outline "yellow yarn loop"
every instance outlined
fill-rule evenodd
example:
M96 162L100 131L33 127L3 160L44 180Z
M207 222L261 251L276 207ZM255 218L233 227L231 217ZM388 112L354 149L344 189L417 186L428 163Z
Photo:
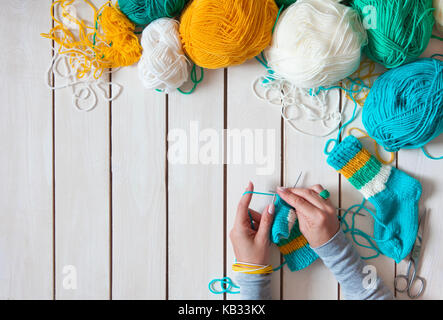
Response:
M274 0L195 0L190 3L181 16L180 33L185 53L199 66L211 69L222 68L240 64L257 55L268 46L271 40L273 26L277 17L278 9Z
M54 26L48 34L42 34L42 36L51 39L58 44L58 50L59 54L68 55L70 65L76 72L76 76L80 79L92 72L96 79L100 78L105 69L114 68L131 65L139 60L142 50L137 37L134 33L135 25L126 18L111 1L106 2L98 11L89 0L83 0L91 9L93 13L94 21L93 25L72 15L70 8L76 0L58 0L53 2L51 9L51 15L54 22ZM59 11L56 9L60 9L61 19L56 18L54 13ZM71 27L65 26L68 21Z
M395 154L394 152L390 152L390 160L387 161L382 158L379 152L379 146L375 139L374 139L368 135L368 133L361 129L357 127L353 127L348 129L348 135L352 135L353 130L357 131L363 135L359 137L356 138L361 139L368 138L372 140L374 143L374 145L376 157L382 164L387 165L392 164L395 159Z
M358 69L355 73L350 76L350 78L355 79L360 79L370 88L377 77L383 73L375 73L376 66L374 62L368 58L365 58L361 63ZM364 87L360 92L352 94L353 97L359 106L363 107L365 101L368 95L370 90ZM343 79L343 86L346 88L350 88L352 82L348 79ZM342 90L346 95L346 98L353 102L349 92Z
M239 272L249 274L269 274L273 272L274 272L272 265L268 265L266 266L251 264L243 263L239 262L241 263L236 263L232 265L232 271L237 272Z

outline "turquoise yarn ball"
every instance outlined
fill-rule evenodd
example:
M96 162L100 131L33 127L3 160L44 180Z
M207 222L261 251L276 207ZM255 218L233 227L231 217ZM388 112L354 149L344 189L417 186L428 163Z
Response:
M421 55L426 48L431 37L434 23L432 0L354 0L352 6L362 17L366 29L367 27L368 43L364 50L368 57L388 68L393 68L415 60Z
M180 14L187 2L187 0L118 0L119 8L128 18L130 20L137 25L144 26L155 20L159 18L166 17L174 17Z
M363 125L370 136L388 151L395 152L403 148L408 149L421 148L443 132L443 61L430 58L424 58L388 71L379 77L374 83L363 107L362 116Z

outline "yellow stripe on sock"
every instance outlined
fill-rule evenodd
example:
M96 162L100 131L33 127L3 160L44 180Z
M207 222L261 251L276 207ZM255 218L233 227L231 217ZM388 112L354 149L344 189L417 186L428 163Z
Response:
M306 238L302 235L301 235L294 239L290 242L280 247L279 246L280 252L284 255L286 255L291 253L303 247L307 244L307 242Z
M340 170L338 171L344 176L348 179L351 177L365 165L369 160L371 156L371 155L366 149L362 149Z

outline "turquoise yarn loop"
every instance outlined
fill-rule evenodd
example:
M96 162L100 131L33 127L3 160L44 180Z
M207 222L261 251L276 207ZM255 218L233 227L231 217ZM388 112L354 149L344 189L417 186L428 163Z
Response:
M195 64L194 63L190 74L190 78L193 84L193 87L188 91L183 91L182 89L178 88L177 90L181 93L185 95L187 95L192 94L195 90L198 84L202 82L204 78L204 70L201 66L200 69L200 77L197 76L197 68Z
M424 58L388 71L379 77L374 83L363 108L362 121L367 133L389 152L395 152L401 149L416 149L421 148L426 156L431 159L443 159L443 157L432 157L424 150L424 146L443 132L443 61L431 58Z
M356 245L372 250L376 253L372 256L362 257L363 260L368 260L376 258L381 254L382 254L376 243L384 242L388 241L392 239L392 236L385 239L376 239L359 229L355 227L355 217L359 214L361 210L364 210L370 214L374 219L374 223L378 224L388 231L390 231L390 229L378 219L375 212L365 206L366 200L367 199L363 199L362 203L354 205L345 210L344 214L339 218L342 229L345 234L351 234L352 238ZM350 227L345 218L352 211L351 225ZM362 238L366 240L367 244L360 242L357 238L357 236Z
M159 18L165 17L169 17L171 18L177 16L183 9L187 2L187 0L118 0L119 7L122 12L134 23L139 26L144 26L155 20Z
M368 40L368 44L364 47L364 51L369 58L383 65L387 68L393 68L415 60L423 53L427 46L431 37L434 23L432 0L354 0L351 4L369 25L367 30ZM374 16L377 19L370 19Z
M221 294L225 293L234 294L238 294L241 292L239 291L233 291L233 289L239 289L240 287L235 284L232 280L232 279L228 277L223 277L225 278L217 279L213 279L213 280L209 282L208 287L209 291L214 294ZM216 290L213 286L217 283L221 284L220 285L220 290Z

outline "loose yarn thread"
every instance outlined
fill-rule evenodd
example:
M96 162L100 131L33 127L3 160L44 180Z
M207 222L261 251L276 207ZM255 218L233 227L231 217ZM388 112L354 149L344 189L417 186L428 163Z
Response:
M118 4L121 11L134 23L139 26L144 26L160 18L167 17L172 18L180 14L187 2L187 0L118 0Z
M332 110L330 110L325 91L321 91L317 94L312 94L308 91L302 88L298 88L293 84L283 79L277 79L273 78L274 71L269 67L263 53L255 58L267 69L267 75L259 76L252 84L252 90L254 95L259 99L265 101L271 105L280 107L280 112L282 117L289 126L294 130L305 135L319 137L328 136L338 128L342 120L342 115L339 109L339 99L337 99L338 105ZM321 133L307 131L306 129L302 129L298 123L303 120L303 113L308 121L312 123L319 122L326 131ZM297 113L292 117L288 115L289 110L293 110ZM315 105L315 108L307 105L301 101L308 101L310 105Z
M238 294L241 292L239 291L234 291L234 289L240 289L240 287L235 284L231 278L227 277L225 277L218 279L214 279L209 282L208 287L209 291L214 294L222 294L226 293L233 294ZM215 289L215 284L217 284L218 282L220 286L220 290Z
M57 50L53 49L53 58L52 58L47 71L45 82L49 89L54 90L69 88L72 90L72 103L77 110L89 112L93 110L98 105L98 99L97 92L101 93L102 98L106 101L113 101L119 96L123 88L120 84L103 80L102 78L96 79L91 72L79 79L75 76L79 73L78 68L81 67L75 64L70 64L69 61L71 58L68 54L64 53L60 54ZM52 80L52 75L55 75L59 85L53 85ZM112 95L107 94L107 90L112 86ZM105 71L104 73L111 73L111 71Z
M367 22L368 45L363 50L370 58L388 68L394 68L417 59L423 52L426 48L431 37L434 21L432 4L432 0L363 0L356 0L352 2L352 6Z
M366 33L356 11L333 0L299 0L293 4L282 13L275 26L271 45L264 51L269 66L273 71L271 78L288 80L297 87L310 89L332 85L355 72L359 66L362 46L366 44Z
M273 0L197 0L193 0L184 10L181 17L180 32L184 50L188 57L197 65L205 68L214 69L237 65L259 54L264 48L268 46L271 40L272 29L278 12L277 6Z
M94 26L85 21L77 18L71 14L70 7L74 4L75 0L58 0L53 3L51 7L51 15L55 25L48 34L42 34L42 36L54 40L58 47L58 53L62 55L68 55L70 64L77 72L76 76L80 79L86 76L92 71L94 78L99 79L105 70L111 68L116 68L133 64L138 61L141 55L141 49L137 37L134 33L135 27L110 1L105 3L98 11L89 0L82 0L93 10ZM61 8L61 19L56 18L54 15ZM72 28L67 28L66 21L75 26Z
M178 30L178 21L168 18L160 18L151 23L144 29L141 40L141 44L143 49L143 53L138 65L138 69L139 77L145 87L149 89L157 89L161 91L169 92L180 87L186 82L189 77L190 69L191 64L184 54L180 40Z
M442 159L443 157L435 158L431 156L424 150L424 146L443 132L443 61L431 58L423 58L416 61L388 71L382 75L375 81L371 91L365 103L362 120L365 128L369 135L388 151L395 152L401 149L412 149L421 148L427 157L433 159Z

